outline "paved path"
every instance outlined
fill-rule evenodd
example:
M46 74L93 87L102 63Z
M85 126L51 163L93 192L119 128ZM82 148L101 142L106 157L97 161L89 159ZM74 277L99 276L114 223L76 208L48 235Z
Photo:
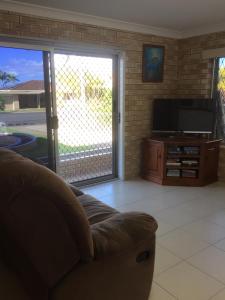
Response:
M13 126L35 124L45 124L46 122L46 116L45 112L29 112L11 113L3 112L5 113L0 113L0 122L2 122L6 123L7 126Z

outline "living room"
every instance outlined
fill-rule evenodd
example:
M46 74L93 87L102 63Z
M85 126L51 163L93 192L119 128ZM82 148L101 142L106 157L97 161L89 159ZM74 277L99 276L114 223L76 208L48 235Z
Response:
M211 99L218 85L215 85L215 71L219 72L219 66L215 62L220 58L225 57L225 34L222 7L193 1L185 4L172 3L162 10L166 2L143 4L142 15L134 17L134 8L139 12L140 3L133 4L129 16L123 8L120 14L118 9L107 7L101 10L96 8L103 6L99 2L90 7L88 2L73 4L69 1L62 3L56 1L48 4L43 1L0 1L0 47L8 47L29 48L48 53L57 49L54 55L61 55L65 51L72 53L71 49L78 49L79 53L87 49L100 52L103 58L105 53L118 57L117 75L119 83L117 88L119 119L117 142L118 151L115 156L117 163L117 179L81 188L83 192L89 194L121 212L142 211L153 216L160 226L156 232L156 255L154 276L149 300L172 299L191 299L202 300L213 299L217 300L225 298L225 196L225 146L220 142L219 153L218 181L204 186L173 186L156 184L151 181L140 179L142 159L142 150L141 146L143 139L152 136L153 111L155 99ZM143 81L143 45L164 47L163 79L159 82ZM146 291L138 297L134 291L130 292L123 291L120 298L117 293L111 295L105 288L103 294L93 293L92 299L129 299L146 300ZM5 299L17 299L13 293L10 297L10 285L18 289L18 282L7 280L5 271L0 276L6 278L4 288L0 291ZM73 299L72 294L68 295L59 289L59 294L55 293L53 299ZM63 171L59 174L63 177L67 169L71 168L71 162L63 164ZM137 291L141 290L144 280L137 278ZM24 296L18 292L18 299L31 299ZM82 299L91 299L82 295L83 289L78 296ZM61 150L63 155L72 155L66 150ZM85 286L84 280L76 278L80 284ZM157 12L153 10L148 18L152 4ZM47 65L47 53L42 64ZM66 144L65 140L61 143L60 150ZM149 271L148 283L152 279ZM91 151L88 147L81 151ZM124 279L126 285L131 284ZM59 49L64 50L58 54ZM73 174L65 180L72 178ZM117 279L112 277L112 282ZM102 66L102 62L97 65Z

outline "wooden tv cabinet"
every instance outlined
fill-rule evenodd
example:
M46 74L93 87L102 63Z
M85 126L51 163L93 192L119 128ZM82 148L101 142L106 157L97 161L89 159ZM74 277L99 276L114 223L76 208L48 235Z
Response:
M217 181L218 177L217 177L219 153L220 140L214 140L189 138L147 138L142 141L142 178L164 185L168 185L199 186L203 186L211 183Z

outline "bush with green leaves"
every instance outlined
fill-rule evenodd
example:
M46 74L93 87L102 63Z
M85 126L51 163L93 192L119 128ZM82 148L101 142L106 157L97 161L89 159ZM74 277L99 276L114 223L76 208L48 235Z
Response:
M0 111L4 111L5 109L5 101L1 95L0 97Z

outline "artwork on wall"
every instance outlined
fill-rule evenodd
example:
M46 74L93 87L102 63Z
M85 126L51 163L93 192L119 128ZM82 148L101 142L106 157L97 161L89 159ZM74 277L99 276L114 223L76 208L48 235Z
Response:
M162 82L163 80L164 60L164 54L165 48L162 46L144 44L143 47L143 55L142 74L143 82Z

